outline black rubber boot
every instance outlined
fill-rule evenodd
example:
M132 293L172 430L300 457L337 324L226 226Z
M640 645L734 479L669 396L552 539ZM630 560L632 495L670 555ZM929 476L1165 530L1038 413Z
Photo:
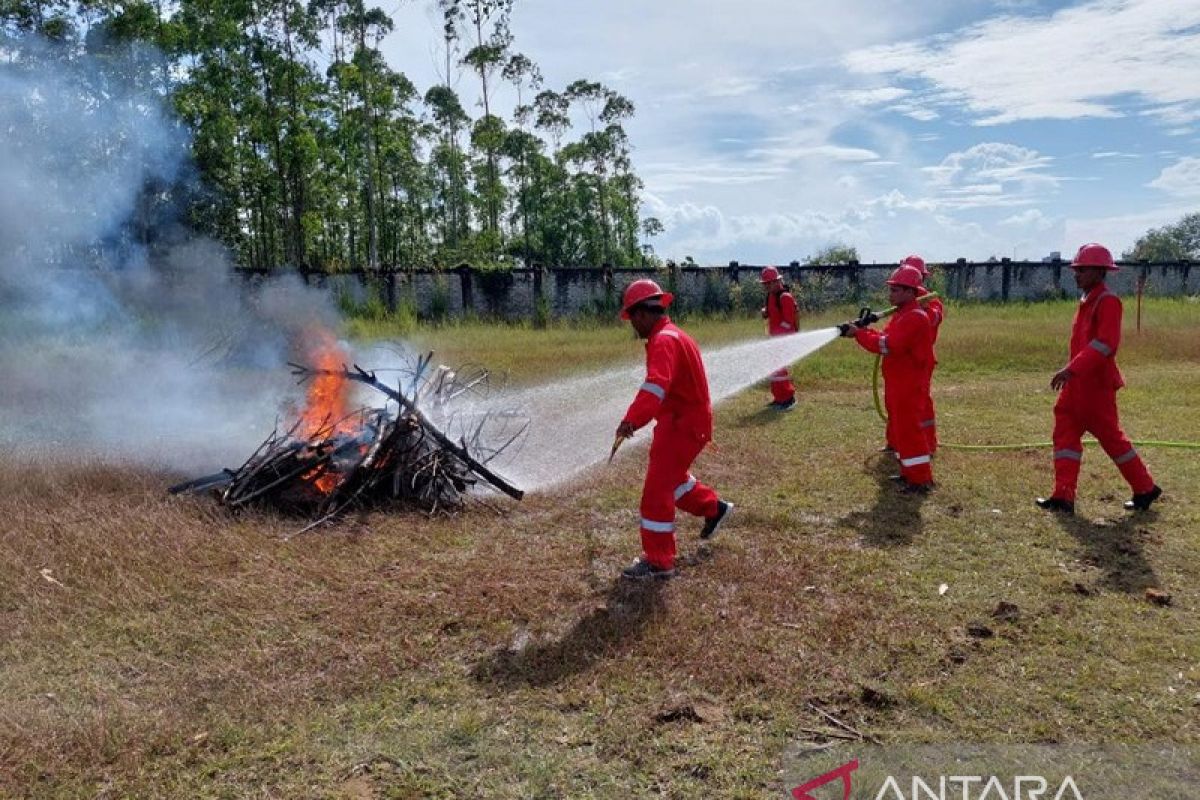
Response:
M1149 509L1152 503L1162 495L1163 491L1159 486L1155 485L1149 492L1133 495L1132 499L1124 503L1125 509L1130 511L1137 510L1144 511Z
M1048 511L1057 512L1068 514L1073 514L1075 509L1074 501L1070 501L1052 496L1048 498L1036 498L1035 502L1041 508Z

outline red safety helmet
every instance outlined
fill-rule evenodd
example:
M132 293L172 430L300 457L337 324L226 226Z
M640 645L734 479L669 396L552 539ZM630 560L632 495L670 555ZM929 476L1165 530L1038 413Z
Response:
M620 319L629 319L629 312L635 305L658 298L660 307L665 308L670 305L674 297L672 293L666 292L654 281L650 279L639 279L628 285L624 291Z
M1108 271L1116 271L1118 268L1110 251L1105 247L1097 243L1090 243L1082 245L1070 265L1074 268L1101 267Z
M771 283L781 278L781 274L777 268L773 266L769 266L764 268L761 274L761 283L766 284Z
M915 290L921 288L922 284L922 276L920 270L914 266L907 265L896 268L886 282L890 286L900 286L914 289Z
M929 277L932 273L927 267L924 259L918 255L907 255L900 263L901 266L911 266L917 268L923 277Z

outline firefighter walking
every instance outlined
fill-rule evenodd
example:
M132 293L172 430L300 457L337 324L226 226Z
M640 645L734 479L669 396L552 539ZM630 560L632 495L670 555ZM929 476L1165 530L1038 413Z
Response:
M676 573L675 508L706 519L699 537L710 539L729 516L734 505L720 499L715 491L690 473L691 464L712 438L713 418L707 377L696 341L672 323L665 310L674 298L650 279L631 282L623 294L621 318L628 320L640 339L646 339L646 376L616 431L618 439L627 438L652 420L656 420L640 506L640 532L643 555L621 574L630 579L672 578Z
M1072 262L1077 286L1083 294L1074 318L1069 348L1070 361L1051 378L1051 388L1060 393L1054 408L1053 455L1055 487L1051 497L1036 499L1037 505L1045 510L1070 514L1074 512L1077 484L1083 455L1082 436L1086 431L1095 437L1132 489L1133 497L1123 505L1129 510L1147 510L1162 493L1120 425L1117 407L1117 391L1124 386L1124 380L1115 360L1120 343L1123 307L1120 298L1108 289L1105 282L1107 273L1118 269L1109 250L1099 244L1091 243L1081 246Z
M794 297L785 285L778 269L769 265L761 272L761 281L767 292L766 304L761 313L768 323L768 333L770 337L784 336L796 333L798 326L797 304ZM794 385L791 380L788 368L784 366L770 375L771 401L768 406L780 411L789 411L796 405Z
M921 422L925 404L930 363L933 357L931 324L927 312L915 301L922 284L920 269L908 265L898 267L887 280L889 300L896 309L883 332L852 322L841 325L842 336L853 337L863 349L882 356L882 372L884 383L884 400L888 416L887 439L896 449L900 465L900 491L908 493L928 493L933 487L930 450Z

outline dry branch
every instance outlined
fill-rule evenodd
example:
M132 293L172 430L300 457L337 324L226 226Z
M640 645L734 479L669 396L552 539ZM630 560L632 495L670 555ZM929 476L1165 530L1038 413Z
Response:
M332 370L289 364L302 382L328 376L371 386L395 402L395 408L362 409L340 419L325 419L304 435L298 422L285 432L275 428L242 466L172 486L171 493L212 491L231 510L261 503L311 516L313 520L300 534L332 520L350 509L400 505L416 507L432 513L460 508L470 490L481 481L515 499L522 499L524 493L485 464L520 440L528 425L520 424L514 433L510 426L514 415L489 412L456 421L469 426L457 443L418 407L416 397L447 413L451 403L466 394L478 393L488 383L488 374L483 370L463 376L443 366L430 375L431 354L418 358L411 376L411 395L382 383L375 374L356 365L351 369ZM493 430L492 421L499 422L500 431Z

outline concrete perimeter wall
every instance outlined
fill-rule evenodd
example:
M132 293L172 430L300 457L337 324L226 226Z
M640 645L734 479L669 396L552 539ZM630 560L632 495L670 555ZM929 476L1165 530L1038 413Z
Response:
M357 305L375 301L390 310L406 307L425 319L469 314L508 319L615 314L623 287L635 279L649 277L677 295L676 306L689 311L755 311L762 305L761 265L740 265L735 262L721 267L670 264L658 270L639 268L520 268L509 271L481 271L465 265L445 272L427 269L330 274L300 273L306 284L319 286ZM960 261L933 265L932 288L953 299L984 301L1028 301L1075 296L1076 291L1069 262L970 262ZM800 302L809 308L879 299L883 282L896 266L890 264L806 265L793 264L779 268ZM1121 296L1135 295L1140 280L1147 295L1176 296L1200 294L1200 281L1191 262L1147 263L1121 263L1121 270L1109 276L1108 285ZM273 274L242 271L249 283L271 279Z

